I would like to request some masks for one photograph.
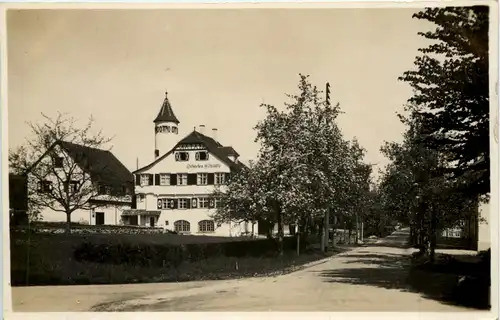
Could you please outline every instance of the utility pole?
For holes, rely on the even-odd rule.
[[[328,250],[329,246],[329,242],[330,220],[330,208],[331,208],[329,204],[327,204],[326,209],[324,220],[324,238],[325,238],[324,242],[325,246],[322,248],[326,253]],[[325,89],[326,97],[326,105],[330,107],[330,85],[327,81],[326,86],[326,91]]]

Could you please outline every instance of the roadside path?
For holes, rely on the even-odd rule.
[[[403,229],[368,246],[358,248],[329,258],[299,271],[275,277],[251,278],[223,281],[206,281],[182,283],[55,287],[36,287],[14,288],[13,292],[14,310],[19,311],[340,311],[398,311],[402,312],[431,311],[467,311],[468,309],[443,304],[437,301],[423,298],[420,294],[408,291],[405,282],[407,271],[404,267],[405,257],[412,252],[403,246],[409,230]]]

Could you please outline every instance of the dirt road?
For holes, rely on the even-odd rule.
[[[13,303],[14,311],[399,311],[403,312],[422,311],[467,311],[467,309],[448,305],[422,297],[419,293],[411,292],[405,283],[407,272],[404,267],[405,258],[410,252],[403,246],[408,230],[401,230],[390,236],[366,247],[361,247],[325,260],[321,263],[290,274],[274,277],[245,279],[225,281],[212,281],[166,284],[145,284],[102,286],[42,287],[13,288]]]

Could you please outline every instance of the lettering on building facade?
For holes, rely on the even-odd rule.
[[[199,164],[188,164],[187,167],[187,169],[204,169],[215,168],[219,168],[222,166],[219,164],[203,164],[205,165]]]

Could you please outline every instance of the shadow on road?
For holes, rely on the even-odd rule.
[[[359,254],[350,255],[345,264],[350,265],[358,264],[358,267],[322,271],[320,275],[324,281],[357,285],[365,285],[410,292],[420,293],[424,298],[436,300],[448,304],[485,310],[490,308],[489,299],[489,274],[482,274],[476,269],[484,267],[459,265],[458,266],[441,268],[416,266],[412,261],[410,256],[394,254],[375,254],[360,250]],[[470,274],[474,275],[459,285],[459,279]],[[468,272],[474,268],[475,272]],[[465,269],[469,271],[459,271]]]

